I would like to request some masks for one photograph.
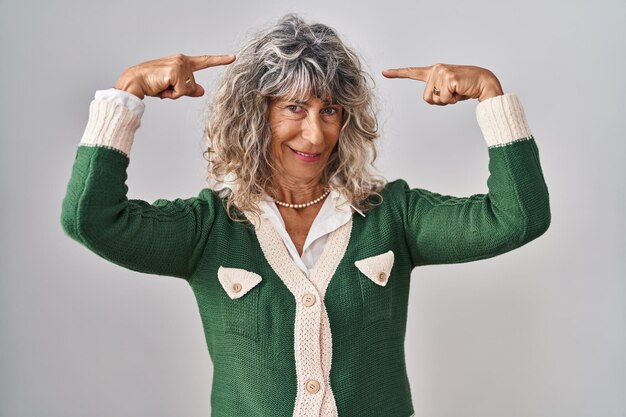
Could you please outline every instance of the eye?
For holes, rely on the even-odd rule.
[[[323,109],[322,108],[322,113],[326,115],[334,115],[338,113],[338,109],[335,107],[327,107]]]
[[[287,105],[286,108],[287,109],[291,112],[293,113],[297,113],[301,110],[301,106],[291,104],[293,105]]]

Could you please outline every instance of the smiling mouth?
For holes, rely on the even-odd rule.
[[[315,154],[309,154],[302,152],[301,152],[294,150],[297,154],[307,157],[315,157],[321,155],[321,153]]]
[[[312,154],[301,152],[289,147],[294,153],[301,156],[305,158],[317,158],[321,156],[321,153],[318,153]]]

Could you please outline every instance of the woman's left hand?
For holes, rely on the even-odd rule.
[[[410,67],[384,70],[382,74],[388,78],[408,78],[426,82],[423,99],[430,104],[441,105],[454,104],[459,101],[474,98],[480,101],[493,97],[504,94],[499,81],[493,73],[487,69],[475,66],[443,64],[439,63],[425,67]]]

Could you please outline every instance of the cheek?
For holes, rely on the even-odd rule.
[[[341,131],[341,126],[332,126],[327,132],[326,134],[327,142],[330,146],[331,150],[335,148],[339,140],[339,138]]]
[[[271,158],[275,161],[280,160],[282,156],[282,143],[280,139],[273,136],[270,143],[270,154]]]
[[[276,127],[272,132],[270,143],[270,158],[277,163],[282,164],[282,162],[286,160],[289,150],[286,145],[289,141],[291,137],[288,130],[285,129],[286,125],[281,127]]]
[[[270,125],[270,132],[271,136],[270,147],[273,149],[279,149],[285,137],[284,127],[277,123]]]
[[[288,141],[294,137],[297,133],[299,124],[297,122],[288,120],[279,120],[270,125],[270,129],[273,141],[281,143]]]

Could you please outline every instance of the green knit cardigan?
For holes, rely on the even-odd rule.
[[[364,215],[354,214],[350,222],[331,234],[322,257],[308,278],[294,264],[277,234],[267,224],[232,222],[215,192],[205,188],[194,198],[148,202],[127,198],[126,178],[133,133],[139,126],[139,118],[122,105],[101,101],[92,101],[88,125],[76,155],[62,210],[61,223],[67,234],[103,258],[134,271],[183,278],[189,283],[196,297],[208,348],[214,366],[211,399],[212,417],[273,416],[410,417],[414,413],[405,363],[404,345],[411,271],[420,265],[468,262],[492,257],[519,247],[544,234],[550,223],[549,200],[535,141],[527,128],[517,97],[508,95],[480,103],[479,123],[487,140],[489,159],[488,193],[459,198],[410,187],[402,179],[388,183],[383,192],[383,203]]]

